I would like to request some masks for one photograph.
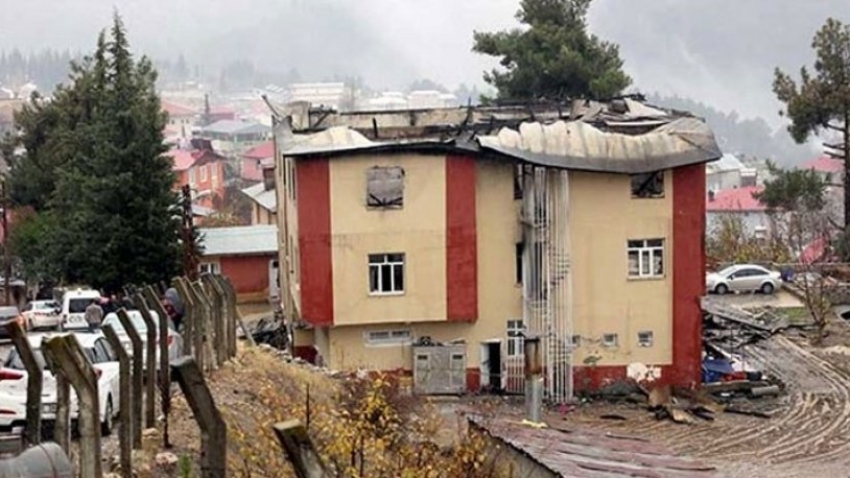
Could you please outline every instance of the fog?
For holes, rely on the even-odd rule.
[[[358,75],[373,88],[401,88],[418,78],[429,78],[446,85],[482,85],[481,72],[494,64],[493,60],[471,53],[472,31],[498,29],[517,26],[513,16],[520,2],[511,0],[273,0],[0,0],[0,50],[20,49],[22,53],[47,48],[87,51],[93,47],[98,30],[109,25],[114,8],[124,17],[134,50],[158,58],[174,59],[182,53],[190,64],[200,64],[209,72],[235,59],[251,60],[257,68],[273,71],[297,69],[303,79],[317,81],[336,76]],[[850,11],[846,0],[820,0],[816,2],[793,0],[714,0],[710,2],[687,0],[595,0],[589,18],[591,32],[620,44],[627,72],[636,80],[632,90],[689,97],[727,111],[737,110],[743,117],[760,116],[774,126],[780,125],[779,106],[769,88],[775,66],[794,71],[812,62],[811,37],[829,15],[850,22]]]

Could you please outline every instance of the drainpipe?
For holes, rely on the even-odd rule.
[[[540,336],[532,336],[524,338],[525,377],[526,389],[525,393],[527,421],[536,424],[541,423],[541,416],[543,384],[543,370],[540,349]]]

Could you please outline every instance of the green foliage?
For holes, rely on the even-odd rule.
[[[538,99],[561,100],[577,98],[605,99],[617,95],[631,84],[631,78],[623,72],[618,46],[600,39],[587,31],[586,14],[592,0],[523,0],[515,18],[529,28],[495,32],[474,32],[474,52],[499,57],[503,71],[495,70],[484,74],[484,79],[498,90],[498,96],[503,99],[516,100]]]
[[[784,169],[770,163],[768,165],[771,179],[765,182],[764,190],[759,193],[754,193],[754,197],[767,206],[769,210],[780,211],[818,211],[823,209],[826,205],[824,194],[828,183],[815,170],[799,169]]]
[[[24,278],[30,281],[36,282],[55,277],[59,274],[58,265],[51,259],[54,257],[53,250],[54,245],[52,241],[53,236],[51,232],[55,226],[55,219],[49,211],[38,214],[26,209],[18,212],[16,220],[12,225],[8,239],[10,249],[20,261]]]
[[[51,102],[36,101],[15,117],[22,132],[20,142],[26,152],[23,158],[13,163],[9,179],[11,196],[16,205],[30,207],[46,219],[36,231],[49,236],[42,242],[50,245],[48,258],[58,270],[59,276],[66,281],[86,283],[114,291],[127,283],[151,283],[167,279],[179,271],[179,220],[176,216],[176,198],[172,191],[174,179],[170,160],[166,157],[162,134],[166,119],[155,91],[156,72],[147,58],[133,60],[121,18],[116,16],[109,37],[101,32],[95,53],[72,65],[71,85],[59,88]]]

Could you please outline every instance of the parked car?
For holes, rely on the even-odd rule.
[[[24,320],[19,310],[16,306],[0,306],[0,338],[8,339],[10,336],[5,326],[6,323],[11,320],[18,320],[23,327],[25,324]]]
[[[65,291],[62,299],[61,318],[61,328],[64,330],[74,330],[87,329],[88,325],[85,319],[85,309],[95,300],[101,301],[101,295],[98,291],[90,289],[77,289]]]
[[[113,421],[120,411],[119,397],[119,365],[117,357],[101,333],[77,333],[76,336],[87,358],[94,368],[98,378],[98,384],[101,428],[103,435],[109,435],[113,427]],[[0,432],[17,432],[25,425],[26,411],[27,373],[20,356],[15,349],[12,349],[0,370]],[[41,350],[41,342],[52,334],[31,334],[28,338],[36,359],[43,369],[42,418],[47,423],[55,421],[56,405],[56,383],[55,378],[47,366]],[[73,421],[78,418],[78,399],[75,392],[71,394],[71,416]]]
[[[61,307],[58,302],[50,300],[35,300],[26,305],[22,313],[25,320],[26,329],[29,330],[59,328],[61,321]]]
[[[111,325],[115,330],[122,344],[127,352],[132,355],[132,343],[126,331],[120,321],[116,313],[111,313],[106,315],[101,325]],[[169,361],[173,360],[183,355],[183,340],[181,335],[174,330],[173,325],[169,319],[168,336],[167,335],[168,350],[168,355]],[[137,310],[126,311],[135,329],[138,333],[142,341],[143,349],[143,360],[146,355],[147,333],[147,325],[142,316],[141,312]],[[157,312],[150,311],[156,325],[156,329],[157,345],[159,342],[159,316]],[[155,356],[157,369],[159,369],[159,347],[157,347]]]
[[[765,294],[771,294],[781,285],[781,277],[779,272],[770,270],[758,265],[743,264],[730,266],[718,272],[706,274],[706,291],[721,294],[731,292],[761,292]]]

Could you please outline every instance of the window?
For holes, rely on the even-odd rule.
[[[399,208],[403,207],[404,171],[401,167],[376,167],[367,170],[367,207],[374,208]]]
[[[634,240],[628,241],[628,275],[632,278],[656,278],[663,277],[664,273],[664,239],[648,239],[646,240]]]
[[[631,178],[631,194],[633,198],[660,198],[664,197],[664,171],[656,171],[656,172],[632,175]]]
[[[618,347],[618,334],[614,333],[603,334],[602,346],[607,347]]]
[[[209,263],[203,263],[199,264],[199,272],[203,273],[218,274],[220,273],[220,268],[218,263],[207,262]]]
[[[653,331],[639,331],[638,334],[638,345],[641,347],[651,347],[653,344]]]
[[[197,182],[196,173],[196,169],[193,167],[189,169],[189,182],[190,186],[194,186]]]
[[[204,182],[207,181],[207,177],[208,171],[207,172],[208,167],[207,165],[203,165],[199,167],[200,171],[200,182]]]
[[[406,329],[398,329],[396,330],[382,330],[366,332],[364,334],[364,340],[367,346],[381,346],[404,345],[412,343],[412,335],[410,330]]]
[[[581,336],[579,335],[572,335],[570,339],[572,348],[576,348],[580,347],[581,343]]]
[[[392,294],[399,294],[404,292],[404,267],[405,255],[400,253],[395,253],[391,254],[373,254],[369,255],[369,281],[370,293],[375,295]]]
[[[217,164],[210,164],[209,167],[211,171],[211,178],[214,185],[216,184],[218,177],[218,169]]]
[[[508,338],[507,343],[507,356],[511,357],[524,356],[524,334],[525,328],[523,322],[520,318],[519,320],[507,320],[507,334]]]
[[[523,280],[523,263],[524,243],[517,243],[515,249],[515,269],[516,267],[515,276],[516,274],[515,280],[516,284],[522,284]]]

